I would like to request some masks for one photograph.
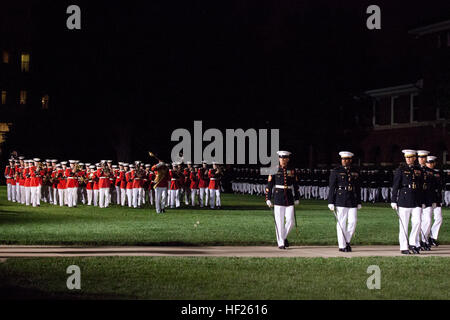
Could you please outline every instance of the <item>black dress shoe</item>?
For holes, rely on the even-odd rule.
[[[407,255],[411,254],[409,250],[403,250],[402,249],[401,254],[409,254]]]
[[[352,247],[351,249],[350,243],[346,243],[346,248],[347,252],[352,252]]]
[[[429,239],[429,243],[436,247],[440,245],[439,244],[437,240],[433,238],[430,237]]]
[[[287,247],[285,248],[289,247],[289,243],[287,239],[285,239],[284,242],[284,247]]]
[[[277,248],[282,249],[286,249],[285,246],[280,246]]]
[[[409,248],[413,254],[420,254],[420,248],[415,246],[410,246]]]
[[[347,249],[348,248],[339,248],[339,251],[342,252],[348,252]]]

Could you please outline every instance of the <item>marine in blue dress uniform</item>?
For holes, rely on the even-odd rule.
[[[287,238],[294,225],[295,221],[294,205],[299,204],[298,178],[295,172],[294,168],[289,168],[288,165],[291,153],[287,151],[278,151],[277,153],[279,157],[279,165],[275,174],[269,175],[266,190],[266,204],[270,207],[274,206],[274,218],[277,238],[277,242],[279,249],[286,249],[289,245]]]

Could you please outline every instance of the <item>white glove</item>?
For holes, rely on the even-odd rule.
[[[397,210],[398,209],[397,204],[398,203],[391,203],[391,205],[392,209]]]
[[[436,203],[432,203],[432,207],[434,210],[437,206],[437,204]]]
[[[362,205],[360,204],[358,204],[357,207],[358,210],[362,208]]]
[[[425,209],[426,207],[426,205],[424,204],[422,204],[422,209]]]
[[[328,208],[332,211],[334,211],[335,207],[334,204],[328,204]]]
[[[272,203],[271,200],[267,200],[266,203],[269,207],[272,207]]]
[[[299,205],[299,200],[295,200],[294,203],[295,205]]]

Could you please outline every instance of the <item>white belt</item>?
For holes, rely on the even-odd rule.
[[[284,189],[293,189],[293,188],[292,184],[291,186],[278,185],[275,185],[275,188]]]
[[[75,179],[75,177],[67,177],[67,179]]]
[[[216,178],[210,178],[210,180],[216,180]]]
[[[176,181],[176,179],[174,178],[172,178],[171,181]]]
[[[101,179],[107,179],[107,177],[98,177]]]

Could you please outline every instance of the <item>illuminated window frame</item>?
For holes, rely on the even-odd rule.
[[[20,94],[19,104],[24,105],[27,103],[27,92],[26,90],[22,90],[21,89]]]
[[[21,54],[21,72],[29,72],[30,66],[30,54],[25,52],[24,52],[22,53]]]

